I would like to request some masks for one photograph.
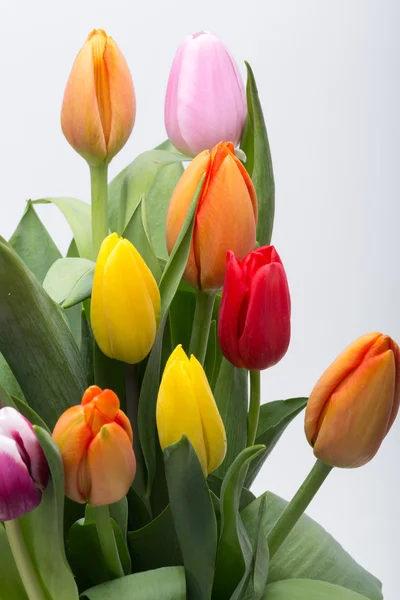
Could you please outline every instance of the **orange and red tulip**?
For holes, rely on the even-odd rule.
[[[102,390],[97,386],[91,386],[84,393],[81,404],[65,411],[56,424],[53,434],[53,439],[60,448],[65,474],[65,493],[68,498],[80,503],[87,502],[94,506],[100,506],[117,502],[126,495],[135,477],[136,463],[132,443],[133,439],[131,426],[127,417],[120,409],[118,396],[111,390]]]
[[[306,411],[305,422],[305,430],[308,441],[313,447],[315,456],[329,465],[346,468],[360,467],[373,458],[391,427],[398,412],[400,400],[400,353],[398,345],[388,336],[377,333],[371,333],[363,336],[354,342],[344,351],[336,359],[320,378],[310,396]]]
[[[226,267],[226,255],[228,250],[232,251],[240,260],[255,247],[257,217],[258,211],[256,194],[252,181],[244,167],[235,155],[232,143],[221,142],[212,149],[203,151],[193,160],[179,180],[171,198],[167,216],[166,235],[168,252],[171,252],[181,229],[191,202],[201,178],[206,175],[198,202],[194,225],[191,249],[184,277],[193,287],[204,290],[219,290],[223,285]]]

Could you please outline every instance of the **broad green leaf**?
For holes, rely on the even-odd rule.
[[[13,250],[5,243],[0,241],[0,349],[15,375],[28,403],[52,429],[61,413],[70,406],[79,403],[86,386],[85,377],[78,348],[69,329],[61,310],[50,298]]]
[[[215,399],[224,424],[227,437],[227,453],[224,461],[220,467],[216,470],[215,474],[222,478],[224,477],[232,463],[240,453],[246,446],[247,440],[247,418],[248,396],[248,374],[247,370],[237,368],[223,357],[220,369],[214,392]]]
[[[184,569],[181,567],[167,567],[160,569],[139,573],[115,580],[86,590],[82,595],[83,600],[112,600],[116,599],[121,600],[160,600],[160,593],[162,593],[162,600],[186,600],[186,590]]]
[[[50,600],[71,600],[78,599],[78,592],[73,575],[67,562],[64,549],[63,524],[64,494],[64,472],[60,453],[58,448],[48,433],[38,426],[34,426],[35,431],[44,452],[49,465],[51,476],[47,487],[43,494],[41,504],[33,511],[20,519],[21,528],[25,542],[35,567],[47,591]]]
[[[221,491],[221,521],[215,577],[212,597],[216,600],[243,599],[251,573],[251,567],[253,559],[253,550],[241,518],[239,510],[240,498],[248,465],[256,456],[264,450],[264,446],[255,446],[245,449],[238,455],[228,470],[223,481]]]
[[[24,416],[32,425],[36,425],[41,427],[49,433],[51,434],[50,430],[45,423],[35,412],[28,404],[19,398],[14,396],[10,396],[6,390],[0,386],[0,407],[8,406],[14,408]]]
[[[131,242],[142,256],[157,282],[158,283],[161,277],[161,269],[150,240],[147,221],[146,202],[144,194],[139,200],[138,204],[122,235],[122,236]]]
[[[176,532],[170,508],[168,505],[161,514],[143,528],[128,533],[128,544],[130,551],[132,562],[132,570],[138,572],[168,566],[173,566],[182,565],[182,557]]]
[[[15,231],[9,241],[10,246],[13,248],[40,283],[42,283],[48,270],[55,261],[61,257],[61,254],[36,212],[31,201],[28,201],[24,214]]]
[[[382,600],[381,583],[371,574],[364,569],[344,550],[340,544],[317,523],[307,516],[303,515],[271,561],[268,578],[269,582],[291,579],[311,579],[320,580],[345,587],[364,596],[370,600]],[[264,512],[262,529],[265,538],[287,505],[287,502],[270,492],[266,492],[266,507]],[[257,531],[257,517],[262,496],[244,509],[241,513],[243,523],[253,544]]]
[[[6,389],[11,395],[16,396],[23,399],[23,393],[11,369],[6,360],[2,354],[0,354],[0,385]]]
[[[188,597],[192,600],[209,600],[213,584],[216,552],[217,548],[217,527],[216,518],[210,493],[198,458],[189,440],[184,435],[180,441],[168,447],[164,451],[165,469],[171,510],[185,568]]]
[[[91,296],[95,263],[87,259],[81,258],[61,258],[54,263],[49,270],[42,285],[52,299],[64,308],[68,308],[80,303]]]
[[[184,291],[178,290],[171,303],[169,311],[169,316],[171,336],[171,344],[174,349],[178,344],[182,344],[183,349],[188,353],[190,341],[192,324],[195,310],[196,300],[196,294],[194,290]]]
[[[209,335],[204,365],[204,369],[208,380],[210,383],[210,385],[213,380],[214,372],[216,364],[216,350],[217,342],[216,321],[212,320],[210,324]]]
[[[161,318],[166,314],[175,295],[183,274],[185,270],[189,255],[195,216],[198,199],[200,195],[204,180],[204,175],[200,181],[197,187],[179,234],[164,270],[159,284],[161,299]]]
[[[0,600],[29,600],[19,575],[11,550],[3,524],[0,521],[0,554],[1,558],[0,563]]]
[[[245,166],[251,177],[256,190],[259,208],[257,230],[257,240],[260,246],[269,245],[271,241],[273,226],[275,206],[275,188],[272,161],[267,132],[262,109],[254,76],[250,66],[246,61],[248,79],[246,89],[248,112],[240,148],[245,152],[247,158]]]
[[[366,597],[342,587],[321,581],[310,580],[306,579],[293,579],[269,584],[266,588],[263,600],[367,600]]]
[[[261,406],[260,411],[260,416],[256,439],[256,444],[265,444],[266,450],[250,466],[246,479],[246,487],[250,487],[260,470],[262,466],[276,445],[286,428],[297,415],[303,410],[307,403],[308,399],[303,397],[295,398],[267,403]]]
[[[69,197],[57,197],[55,198],[44,198],[32,201],[33,204],[53,204],[60,209],[67,221],[71,229],[81,258],[92,259],[91,224],[91,208],[89,204],[77,199]]]

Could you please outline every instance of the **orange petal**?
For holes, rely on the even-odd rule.
[[[92,400],[102,392],[102,389],[96,385],[92,385],[84,392],[81,403],[83,405],[90,403]]]
[[[133,433],[130,421],[123,411],[120,410],[114,420],[114,422],[122,428],[128,436],[129,439],[132,445],[133,442]]]
[[[88,451],[88,462],[92,484],[89,501],[93,506],[100,506],[117,502],[126,495],[134,479],[136,470],[136,461],[131,442],[123,429],[115,423],[111,423],[103,427],[90,445]]]

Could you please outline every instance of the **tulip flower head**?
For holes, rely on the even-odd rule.
[[[223,461],[226,451],[226,438],[225,429],[204,371],[201,365],[194,355],[189,359],[180,344],[173,352],[166,364],[159,390],[156,411],[157,426],[161,448],[164,449],[180,440],[183,435],[187,436],[197,454],[205,476],[215,470]]]
[[[112,38],[101,28],[91,32],[76,58],[66,86],[61,113],[61,123],[63,132],[70,145],[92,166],[109,163],[125,144],[129,137],[134,125],[136,109],[134,88],[129,69],[121,52]]]
[[[131,364],[138,363],[146,357],[153,345],[160,315],[160,293],[156,282],[150,270],[134,246],[127,240],[120,238],[114,232],[104,240],[100,249],[96,264],[92,291],[91,310],[91,323],[94,336],[98,345],[104,354],[112,358]]]
[[[274,246],[260,248],[250,253],[241,261],[230,250],[227,254],[226,263],[226,273],[219,316],[218,329],[219,344],[224,355],[233,365],[253,370],[261,370],[272,366],[279,362],[285,354],[289,345],[291,328],[290,322],[291,306],[289,290],[285,271],[280,258]]]
[[[309,398],[305,418],[305,430],[308,441],[313,447],[315,456],[329,465],[346,468],[360,467],[373,458],[391,427],[398,412],[400,400],[400,353],[398,345],[388,336],[377,333],[371,333],[363,336],[354,342],[343,352],[339,355],[318,381]]]
[[[222,287],[225,274],[227,250],[231,250],[241,259],[254,248],[256,241],[256,230],[258,209],[256,194],[252,181],[242,164],[236,157],[232,143],[219,143],[211,152],[207,150],[198,155],[190,164],[179,180],[171,198],[167,215],[166,236],[168,251],[171,253],[198,185],[204,174],[205,178],[198,202],[194,225],[191,249],[184,277],[193,287],[207,291],[217,290]]]
[[[168,136],[175,147],[185,154],[193,156],[206,149],[210,149],[220,141],[232,141],[235,146],[240,141],[247,113],[246,97],[243,82],[237,66],[233,58],[219,39],[208,31],[202,31],[186,37],[177,52],[171,70],[168,83],[165,104],[165,123]]]
[[[65,493],[68,498],[80,503],[87,502],[94,506],[101,506],[119,501],[126,495],[135,477],[136,467],[135,455],[132,446],[133,438],[131,425],[127,417],[120,409],[119,399],[112,390],[103,390],[95,385],[88,388],[83,396],[81,404],[67,409],[57,422],[53,432],[53,439],[60,448],[65,472]]]
[[[32,426],[30,422],[13,408],[4,406],[0,411],[0,521],[6,521],[16,519],[35,509],[41,503],[42,493],[48,484],[49,472],[48,466],[45,456]]]

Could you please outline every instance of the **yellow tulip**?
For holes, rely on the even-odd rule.
[[[204,371],[201,365],[194,355],[189,359],[180,344],[172,353],[165,367],[158,395],[156,414],[158,433],[162,450],[180,440],[183,435],[187,436],[197,454],[205,476],[215,470],[222,462],[226,453],[226,438],[225,429]]]
[[[160,314],[160,294],[154,277],[139,253],[130,242],[113,233],[104,240],[100,249],[96,264],[93,283],[91,307],[91,323],[94,337],[103,353],[110,357],[133,365],[144,359],[150,351],[154,341]]]
[[[98,29],[91,32],[76,58],[65,90],[61,115],[61,124],[64,135],[73,148],[92,166],[109,163],[125,144],[129,137],[135,121],[136,106],[133,82],[125,59],[115,42],[104,30]]]

